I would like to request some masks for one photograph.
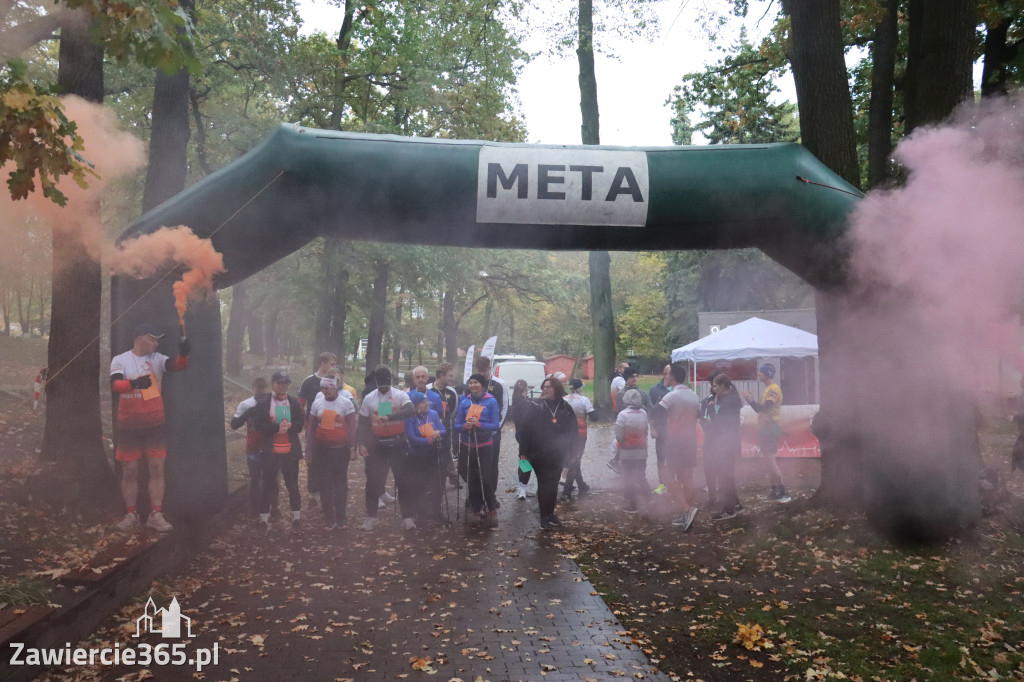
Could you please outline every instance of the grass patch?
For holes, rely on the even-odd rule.
[[[21,577],[0,577],[0,604],[19,607],[47,603],[47,598],[51,591],[51,584],[47,581],[35,578]]]

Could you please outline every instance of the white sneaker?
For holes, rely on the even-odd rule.
[[[416,530],[417,528],[416,524],[413,518],[403,518],[402,524],[403,530]]]
[[[152,512],[149,516],[146,523],[146,527],[161,533],[165,533],[173,530],[173,526],[166,520],[161,512]]]
[[[132,512],[125,515],[122,520],[115,525],[115,527],[118,531],[127,533],[135,531],[140,528],[140,520],[137,513]]]
[[[381,495],[380,499],[387,503],[395,502],[396,498],[386,491]]]
[[[378,509],[382,509],[386,508],[387,505],[382,496],[382,497],[378,499]]]
[[[519,484],[517,495],[517,499],[523,501],[527,500],[527,486],[523,484]]]
[[[373,530],[377,526],[379,522],[376,517],[366,517],[361,527],[363,531],[368,531]]]

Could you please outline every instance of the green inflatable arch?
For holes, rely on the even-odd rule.
[[[796,144],[640,148],[502,144],[478,141],[422,139],[316,130],[285,124],[254,150],[141,217],[120,238],[124,240],[183,223],[222,252],[227,270],[215,284],[229,287],[324,234],[350,239],[448,246],[582,250],[665,250],[758,247],[816,286],[829,286],[843,269],[846,217],[862,195]],[[177,517],[198,518],[219,508],[227,492],[219,305],[213,302],[189,308],[186,320],[195,349],[189,371],[169,377],[165,390],[169,422],[168,506]],[[178,327],[170,290],[172,277],[158,284],[119,278],[113,283],[113,349],[130,347],[130,331],[139,320],[154,321],[171,332]]]

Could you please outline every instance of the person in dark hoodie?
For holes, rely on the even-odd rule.
[[[411,508],[413,516],[403,521],[403,526],[407,531],[417,528],[416,523],[436,523],[442,521],[440,487],[443,481],[443,473],[439,468],[439,461],[437,453],[446,431],[440,417],[436,411],[430,408],[429,401],[425,394],[417,391],[410,391],[408,395],[417,413],[405,420],[405,432],[409,445],[409,453],[406,464],[407,468],[406,477],[415,482],[412,492]]]
[[[573,408],[564,400],[565,390],[561,382],[553,377],[548,377],[541,383],[541,397],[527,414],[520,438],[521,445],[525,444],[526,454],[537,476],[537,492],[541,528],[561,527],[562,523],[555,514],[558,494],[558,484],[562,468],[573,449],[578,433],[577,419]]]
[[[705,455],[705,470],[710,466],[715,470],[714,477],[717,483],[719,510],[711,515],[712,521],[722,521],[733,518],[742,510],[735,480],[735,465],[741,454],[742,449],[741,436],[741,418],[740,414],[743,404],[738,391],[729,377],[723,373],[718,373],[713,380],[715,398],[714,406],[709,415],[715,436],[714,450],[710,458]]]
[[[484,374],[474,373],[467,382],[468,394],[461,398],[456,414],[455,429],[460,435],[460,445],[458,467],[459,475],[466,481],[469,510],[474,514],[480,515],[481,521],[491,528],[497,527],[497,515],[498,503],[495,492],[496,487],[498,454],[494,448],[494,434],[500,427],[500,408],[494,396],[484,390],[489,380]]]
[[[263,493],[260,511],[260,525],[264,536],[270,532],[269,519],[272,505],[277,492],[277,475],[280,470],[289,498],[292,515],[292,530],[301,531],[301,496],[298,483],[299,463],[303,455],[299,437],[305,422],[305,413],[299,400],[287,393],[291,380],[287,372],[278,370],[271,377],[272,392],[260,396],[252,409],[255,413],[254,426],[261,435],[260,458],[263,475],[262,487]]]

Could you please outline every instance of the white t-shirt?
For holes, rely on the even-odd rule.
[[[338,398],[346,398],[352,403],[353,407],[353,412],[356,408],[356,402],[354,397],[352,393],[346,389],[339,388]],[[311,405],[318,400],[326,398],[325,397],[322,391],[318,392]]]
[[[334,410],[338,417],[343,418],[355,412],[354,402],[351,395],[348,391],[342,390],[334,401],[328,401],[322,392],[318,393],[309,410],[310,416],[314,416],[320,419],[325,409]]]
[[[610,392],[612,396],[617,396],[617,394],[623,390],[626,384],[625,380],[622,376],[618,375],[611,381],[610,388]]]
[[[392,387],[386,395],[381,393],[379,389],[373,391],[365,397],[359,410],[359,414],[366,417],[378,414],[380,402],[392,402],[392,414],[399,412],[406,404],[410,404],[411,400],[405,392],[396,388]]]
[[[695,434],[700,402],[696,393],[683,384],[677,384],[669,393],[665,395],[659,403],[667,412],[667,428],[670,435],[688,435]]]
[[[256,396],[251,396],[240,403],[235,411],[234,418],[241,418],[247,411],[255,406],[256,402]]]
[[[589,414],[594,411],[592,403],[587,397],[576,393],[570,393],[565,396],[564,400],[569,403],[573,409],[576,416],[577,420],[581,420],[586,419]]]
[[[169,357],[157,352],[142,356],[137,355],[130,350],[115,356],[111,360],[111,377],[115,374],[122,374],[126,379],[131,380],[152,373],[157,384],[161,382],[165,370],[166,362]]]

